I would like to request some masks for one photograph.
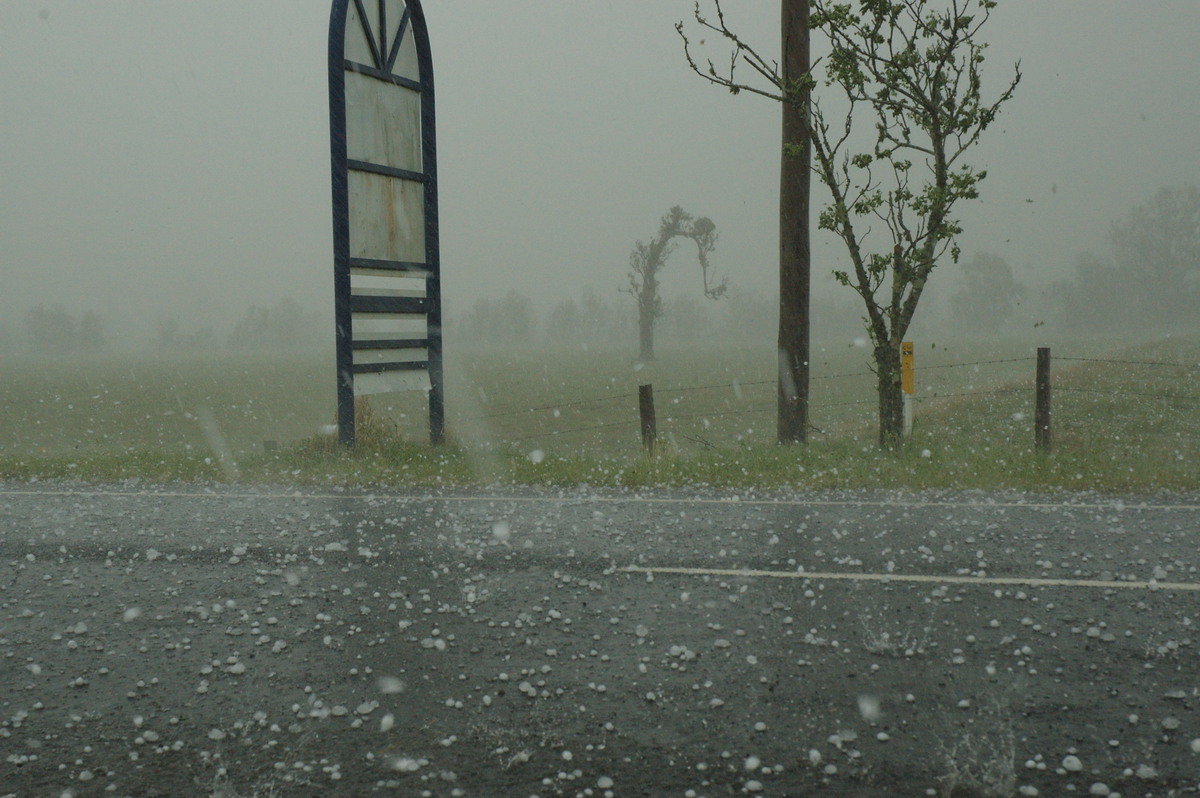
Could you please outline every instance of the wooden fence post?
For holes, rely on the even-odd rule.
[[[653,454],[656,441],[656,424],[652,385],[648,384],[639,385],[639,406],[642,442],[648,454]]]
[[[1037,353],[1035,420],[1035,448],[1039,451],[1046,452],[1050,451],[1052,439],[1051,420],[1051,382],[1050,369],[1051,359],[1049,347],[1038,347]]]

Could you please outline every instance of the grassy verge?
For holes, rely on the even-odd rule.
[[[11,480],[62,479],[90,481],[233,482],[408,487],[440,487],[485,484],[621,487],[690,486],[721,488],[880,489],[977,489],[1031,491],[1088,490],[1129,493],[1200,490],[1200,366],[1200,339],[1171,339],[1093,360],[1060,360],[1055,365],[1055,449],[1049,454],[1033,451],[1031,373],[987,381],[969,373],[955,384],[942,375],[937,391],[919,397],[913,438],[900,452],[878,451],[868,404],[855,406],[803,447],[778,447],[765,435],[726,435],[717,442],[694,439],[690,428],[659,410],[664,439],[655,456],[640,454],[634,429],[601,428],[614,438],[595,446],[545,432],[538,417],[528,417],[523,428],[507,417],[505,435],[470,439],[434,449],[422,442],[411,421],[360,408],[359,446],[352,454],[340,450],[330,435],[301,438],[270,452],[245,447],[221,452],[197,436],[188,447],[153,446],[144,441],[124,449],[0,453],[0,478]],[[744,425],[751,416],[766,429],[761,408],[746,414],[727,397],[713,400],[692,416],[728,417]],[[553,405],[552,395],[520,396],[515,385],[492,386],[517,406]],[[870,399],[861,385],[833,399]],[[559,395],[571,396],[571,384],[563,383]],[[604,389],[602,377],[589,389]]]
[[[839,489],[979,489],[1047,492],[1077,490],[1130,493],[1195,490],[1200,486],[1194,462],[1163,460],[1144,455],[1116,457],[1102,448],[1063,447],[1047,456],[1019,446],[984,446],[931,436],[891,454],[855,441],[815,442],[803,448],[750,443],[682,455],[665,449],[654,456],[596,457],[547,454],[538,463],[523,453],[508,451],[476,452],[454,444],[438,448],[400,440],[361,443],[354,453],[339,452],[328,439],[316,440],[273,453],[253,455],[239,462],[232,473],[211,458],[195,454],[133,452],[122,455],[57,456],[29,460],[11,459],[0,462],[0,477],[15,481],[65,479],[92,482],[126,481],[314,484],[333,486],[447,487],[479,484],[618,487],[669,487]]]

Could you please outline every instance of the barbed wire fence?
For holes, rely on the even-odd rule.
[[[498,420],[535,421],[537,430],[502,437],[506,442],[517,443],[626,429],[632,442],[646,422],[639,414],[639,391],[621,391],[525,407],[505,406],[459,420],[476,423],[493,423]],[[724,407],[715,405],[700,411],[674,412],[665,415],[668,431],[709,449],[718,445],[696,430],[684,430],[680,422],[699,422],[706,432],[712,421],[728,418],[759,417],[776,412],[774,380],[733,381],[695,385],[671,385],[656,389],[659,399],[666,398],[668,406],[677,404],[684,398],[705,392],[729,391],[739,404],[734,407],[727,399]],[[1010,374],[991,375],[997,384],[976,389],[972,384],[950,383],[941,387],[930,384],[912,397],[914,403],[925,405],[944,405],[952,400],[998,396],[1026,396],[1031,413],[1014,412],[1013,418],[1037,418],[1040,409],[1031,406],[1038,395],[1035,356],[1022,356],[919,366],[917,373],[923,375],[971,368],[984,377],[986,367],[1029,365],[1024,377]],[[1071,369],[1056,374],[1051,393],[1120,401],[1130,397],[1200,407],[1200,393],[1176,390],[1144,390],[1130,387],[1125,381],[1112,381],[1107,387],[1088,384],[1096,376],[1089,370],[1077,375]],[[1200,365],[1168,361],[1059,355],[1053,363],[1081,364],[1146,369],[1167,369],[1182,373],[1200,374]],[[816,415],[879,403],[873,383],[864,388],[865,397],[810,403],[810,413]],[[871,369],[827,374],[812,374],[811,383],[821,385],[839,380],[876,377]],[[569,411],[582,411],[602,407],[622,417],[582,424],[578,416],[568,419]],[[868,420],[861,413],[851,417],[861,425]],[[829,431],[813,425],[812,431],[823,436]],[[766,388],[766,396],[747,397],[748,393],[762,394]],[[745,437],[735,433],[735,441]]]

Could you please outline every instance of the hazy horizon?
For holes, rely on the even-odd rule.
[[[162,4],[133,0],[68,5],[39,0],[9,0],[0,7],[0,253],[5,278],[0,313],[12,328],[24,309],[39,303],[95,312],[144,336],[161,317],[227,332],[249,305],[272,306],[284,295],[325,314],[332,303],[326,74],[327,2]],[[655,232],[659,217],[673,204],[713,219],[721,236],[713,262],[741,293],[772,296],[777,258],[778,107],[762,98],[729,95],[688,71],[673,23],[691,19],[692,1],[498,4],[460,0],[425,0],[437,84],[443,280],[447,306],[460,310],[512,290],[548,305],[588,289],[609,296],[625,285],[629,250]],[[1037,286],[1068,275],[1077,252],[1103,252],[1108,226],[1163,186],[1200,183],[1193,142],[1200,125],[1200,105],[1185,98],[1200,76],[1199,19],[1193,3],[1006,0],[986,28],[985,94],[995,95],[1020,59],[1025,79],[972,160],[990,171],[979,201],[962,205],[964,256],[987,251],[1007,259],[1021,282]],[[777,5],[725,0],[729,22],[769,53],[777,52]],[[819,297],[834,289],[830,272],[845,259],[839,243],[818,236],[814,247],[813,282]],[[680,257],[665,274],[665,293],[700,292],[696,266]],[[814,180],[813,207],[824,204],[825,192]],[[717,59],[726,53],[710,41],[705,50]],[[955,279],[939,273],[933,289]]]

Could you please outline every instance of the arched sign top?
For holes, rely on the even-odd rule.
[[[381,77],[387,76],[418,89],[421,80],[418,47],[418,41],[426,38],[423,17],[416,2],[401,0],[347,0],[336,4],[334,14],[339,14],[344,19],[343,41],[344,45],[342,56],[346,62],[357,65],[364,73],[376,73]]]
[[[419,0],[333,0],[329,32],[329,78],[339,435],[343,444],[354,444],[354,396],[371,393],[423,389],[429,392],[431,440],[441,442],[443,421],[441,315],[433,77],[427,31]]]

